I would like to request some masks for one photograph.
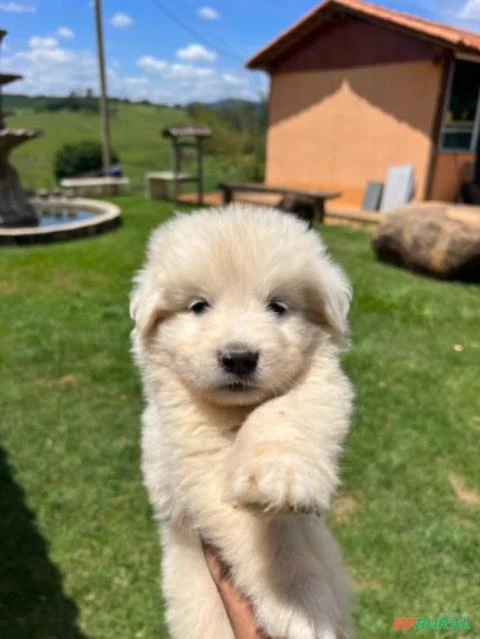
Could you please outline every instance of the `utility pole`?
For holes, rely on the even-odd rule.
[[[3,105],[2,88],[2,84],[0,79],[0,129],[4,129],[5,128],[3,112]],[[0,53],[1,51],[1,47],[3,39],[6,34],[5,30],[0,29]]]
[[[111,163],[109,120],[105,67],[105,59],[103,41],[102,19],[101,12],[101,0],[94,0],[97,46],[97,54],[100,85],[100,94],[99,98],[100,104],[100,116],[101,122],[100,127],[102,146],[102,150],[103,170],[105,175],[108,175]]]

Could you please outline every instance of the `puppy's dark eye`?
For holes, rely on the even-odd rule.
[[[279,316],[283,316],[287,313],[289,309],[287,305],[283,302],[279,300],[271,300],[269,303],[267,309]]]
[[[195,300],[189,305],[188,310],[198,315],[204,313],[210,306],[208,302],[204,300],[198,299],[199,300]]]

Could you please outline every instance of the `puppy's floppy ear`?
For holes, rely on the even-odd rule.
[[[343,271],[326,256],[322,256],[322,259],[317,262],[315,270],[315,285],[309,289],[309,306],[313,314],[313,320],[326,328],[332,337],[333,341],[341,345],[348,330],[347,318],[352,296],[352,291],[350,283]]]
[[[155,328],[166,314],[164,306],[162,303],[162,292],[160,288],[155,286],[154,282],[150,281],[145,273],[141,271],[135,278],[136,285],[130,297],[130,316],[134,320],[136,329],[141,337],[146,338],[150,336]]]
[[[164,262],[163,258],[168,240],[168,234],[171,223],[167,222],[154,231],[150,237],[148,243],[146,260],[143,266],[136,274],[133,280],[134,287],[130,297],[130,316],[135,321],[135,333],[143,339],[150,337],[157,326],[169,313],[166,297]]]

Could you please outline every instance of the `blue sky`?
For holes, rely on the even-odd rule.
[[[267,80],[263,73],[245,71],[242,62],[318,3],[304,0],[103,0],[104,33],[107,59],[109,91],[111,95],[169,103],[184,103],[194,100],[211,101],[227,97],[257,98],[260,92],[266,90]],[[1,69],[22,72],[26,79],[10,87],[10,91],[32,94],[63,95],[73,90],[97,89],[93,9],[91,0],[0,0],[0,27],[10,31],[4,42]],[[480,31],[480,0],[385,0],[374,3],[476,31]]]

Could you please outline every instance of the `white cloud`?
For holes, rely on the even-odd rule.
[[[97,68],[95,55],[89,51],[74,51],[61,48],[57,46],[37,47],[33,46],[29,50],[19,51],[3,59],[3,69],[17,72],[23,75],[24,79],[15,83],[15,92],[31,95],[41,94],[48,95],[65,95],[70,92],[97,86]]]
[[[190,64],[176,63],[169,63],[163,60],[157,59],[151,56],[142,56],[137,61],[137,66],[147,72],[157,73],[168,79],[176,78],[177,79],[191,79],[212,77],[216,73],[210,68],[197,67]]]
[[[15,2],[9,2],[7,3],[0,3],[0,11],[6,12],[19,13],[36,13],[36,7],[28,5],[19,4]]]
[[[210,7],[206,6],[204,6],[199,9],[197,13],[202,18],[208,20],[214,20],[219,18],[220,17],[218,11]]]
[[[137,59],[137,66],[145,71],[150,72],[157,72],[161,73],[168,68],[168,64],[166,61],[157,59],[151,56],[145,55]]]
[[[52,37],[48,37],[32,36],[28,41],[28,46],[32,49],[55,49],[58,45],[58,41]]]
[[[133,20],[128,14],[120,12],[116,12],[111,18],[110,23],[113,27],[118,28],[127,28],[133,25]]]
[[[247,84],[247,80],[245,78],[241,78],[232,74],[228,73],[222,73],[222,78],[227,84],[237,86],[241,86]]]
[[[205,78],[213,77],[215,74],[214,70],[210,68],[201,68],[186,64],[179,63],[175,63],[169,67],[167,77],[188,79]]]
[[[192,62],[196,62],[200,61],[205,62],[212,62],[216,60],[217,56],[215,52],[209,50],[202,45],[198,44],[190,44],[182,49],[177,50],[176,54],[179,59],[185,61]]]
[[[55,35],[60,38],[70,39],[74,37],[74,33],[73,30],[67,27],[60,27],[57,31]]]
[[[458,20],[467,20],[480,21],[480,0],[467,0],[463,6],[460,10],[457,16]]]
[[[215,101],[230,97],[258,99],[258,94],[254,82],[254,74],[242,71],[229,72],[208,66],[179,61],[167,61],[145,54],[136,60],[137,72],[124,73],[118,61],[112,60],[107,69],[107,84],[109,96],[173,104],[194,101]],[[2,59],[2,71],[22,74],[25,78],[14,84],[14,92],[30,95],[64,96],[73,91],[84,92],[88,88],[98,91],[98,73],[95,51],[71,49],[55,39],[33,36],[28,47],[21,51],[9,52]]]
[[[201,67],[186,63],[172,63],[150,56],[142,56],[137,61],[137,67],[150,74],[159,77],[161,83],[158,87],[158,81],[152,76],[151,85],[156,87],[155,92],[159,99],[171,103],[183,103],[193,101],[213,101],[231,97],[257,100],[259,96],[258,88],[255,88],[253,74],[241,71],[244,75],[218,71],[210,67]]]

